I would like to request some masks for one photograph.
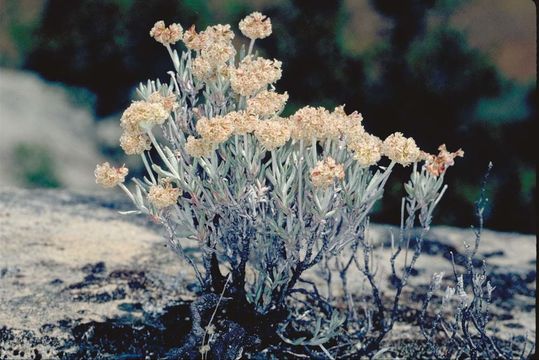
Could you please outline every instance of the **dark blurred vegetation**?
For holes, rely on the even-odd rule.
[[[56,165],[54,159],[47,148],[43,146],[34,144],[20,143],[14,149],[12,156],[13,163],[18,165],[13,167],[18,172],[17,176],[22,180],[24,186],[34,188],[57,188],[62,185],[57,176]]]
[[[450,151],[462,147],[467,153],[446,176],[450,189],[437,215],[439,223],[467,226],[473,222],[473,201],[477,198],[482,175],[491,160],[495,165],[489,185],[490,203],[486,226],[501,230],[535,231],[536,157],[532,145],[535,129],[537,91],[534,80],[518,81],[505,75],[487,54],[470,45],[468,35],[451,24],[450,17],[469,1],[461,0],[371,0],[369,5],[384,24],[378,38],[363,50],[354,52],[347,49],[345,25],[349,19],[348,5],[354,2],[302,0],[260,1],[134,0],[88,0],[72,1],[50,0],[44,3],[39,24],[15,24],[12,30],[19,33],[20,47],[24,49],[24,67],[38,72],[47,79],[87,88],[96,94],[96,116],[104,116],[119,112],[129,103],[133,87],[140,81],[163,76],[172,67],[165,51],[147,35],[155,20],[178,21],[186,27],[195,23],[199,29],[216,22],[227,22],[236,27],[238,20],[253,10],[261,10],[272,18],[274,34],[257,44],[263,55],[283,60],[284,74],[277,88],[289,91],[291,101],[286,110],[289,114],[305,103],[330,107],[345,103],[348,112],[358,109],[365,118],[366,129],[383,138],[395,130],[414,137],[422,149],[434,153],[440,143],[446,143]],[[399,217],[399,200],[403,192],[401,184],[410,169],[398,170],[375,220],[395,223]]]

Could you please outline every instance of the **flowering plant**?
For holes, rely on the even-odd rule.
[[[185,31],[178,23],[167,26],[159,20],[149,34],[167,49],[174,67],[168,84],[150,80],[137,89],[142,100],[133,102],[122,116],[120,145],[127,154],[140,156],[147,172],[143,179],[133,179],[133,189],[123,184],[128,171],[125,167],[115,168],[107,163],[98,166],[95,171],[96,181],[106,187],[120,186],[137,208],[129,213],[144,213],[165,226],[169,243],[192,267],[199,286],[199,297],[193,304],[193,329],[176,353],[196,356],[198,350],[203,357],[234,336],[238,346],[228,348],[232,359],[245,347],[265,348],[276,337],[293,346],[316,347],[328,356],[332,356],[325,344],[335,337],[366,338],[367,321],[359,321],[346,286],[346,273],[355,265],[371,285],[374,320],[381,326],[359,349],[363,354],[373,350],[395,322],[399,296],[421,251],[421,239],[429,227],[433,211],[444,193],[443,174],[462,150],[450,154],[442,144],[439,155],[431,155],[421,151],[414,140],[396,132],[383,140],[365,131],[360,112],[345,113],[343,105],[329,112],[326,108],[306,106],[285,119],[281,113],[288,99],[288,93],[278,93],[273,85],[282,75],[281,61],[262,58],[254,50],[254,43],[272,33],[271,19],[255,11],[239,23],[240,32],[251,41],[238,51],[233,45],[235,35],[229,25],[213,25],[198,33],[193,26]],[[412,175],[405,187],[407,195],[403,202],[403,228],[391,260],[394,277],[400,278],[393,306],[387,309],[371,270],[372,245],[367,236],[369,216],[376,202],[382,198],[386,182],[396,164],[412,167]],[[337,310],[336,297],[331,294],[331,275],[327,281],[327,296],[306,276],[309,272],[329,274],[332,258],[344,284],[346,309]],[[394,261],[404,248],[407,252],[412,230],[418,220],[422,230],[411,262],[405,260],[402,274],[398,274]],[[211,323],[216,315],[207,312],[222,304],[228,308],[228,322]],[[180,54],[172,46],[181,40],[186,49]],[[257,333],[254,340],[245,331],[250,325]],[[198,255],[187,252],[187,247],[197,248]],[[256,327],[248,324],[247,318],[256,319]],[[317,309],[307,316],[306,308]]]

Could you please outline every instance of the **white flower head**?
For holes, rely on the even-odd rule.
[[[268,85],[274,83],[282,77],[281,62],[277,60],[270,60],[259,57],[255,59],[251,56],[246,56],[241,62],[237,68],[231,70],[230,75],[231,88],[234,92],[243,96],[253,96],[259,91],[263,89]]]
[[[290,130],[287,122],[280,119],[273,119],[275,120],[258,121],[257,126],[255,132],[256,137],[264,147],[267,150],[272,150],[276,148],[284,145],[290,138]]]
[[[150,36],[154,38],[158,42],[164,45],[174,44],[182,38],[183,34],[183,29],[180,24],[174,23],[166,27],[164,21],[161,20],[156,22],[150,31]]]
[[[421,154],[420,150],[417,146],[413,138],[408,138],[404,137],[402,133],[396,131],[396,133],[389,135],[384,141],[382,145],[382,150],[384,154],[390,159],[404,166],[407,166],[419,160]]]
[[[145,131],[149,131],[154,125],[162,125],[168,118],[170,113],[164,107],[162,103],[142,101],[135,101],[123,112],[120,122],[123,129],[132,133],[139,133]]]
[[[111,188],[116,186],[124,182],[126,177],[128,173],[128,169],[124,166],[117,168],[113,167],[107,162],[97,165],[94,174],[96,179],[96,183],[101,185],[106,188]]]
[[[264,15],[259,12],[253,12],[239,22],[239,27],[241,32],[248,38],[252,40],[258,39],[262,39],[268,37],[272,32],[272,26],[270,18]]]
[[[177,200],[181,193],[180,189],[172,187],[171,182],[166,180],[162,182],[164,184],[152,185],[148,192],[148,200],[158,209],[162,209],[176,204]]]
[[[320,188],[324,189],[327,188],[333,184],[335,180],[340,180],[344,179],[345,174],[344,170],[344,166],[341,164],[337,164],[335,160],[330,157],[328,157],[323,160],[318,162],[316,166],[312,169],[310,174],[312,183],[315,188]]]

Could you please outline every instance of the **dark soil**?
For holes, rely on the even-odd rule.
[[[517,294],[535,298],[536,296],[536,288],[531,286],[536,282],[536,271],[532,270],[527,272],[508,272],[506,267],[503,269],[494,269],[489,273],[488,278],[491,283],[495,288],[493,292],[493,299],[501,304],[502,302],[512,298]]]
[[[166,308],[163,314],[157,317],[145,316],[143,320],[137,319],[128,315],[122,318],[110,319],[106,322],[94,322],[78,325],[72,329],[74,343],[79,345],[79,350],[68,358],[79,359],[96,359],[100,358],[115,359],[129,359],[162,358],[172,349],[178,346],[191,328],[189,303],[180,303],[176,305]]]

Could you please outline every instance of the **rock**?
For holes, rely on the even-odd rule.
[[[167,306],[175,305],[182,299],[187,300],[192,297],[185,289],[193,275],[176,255],[166,247],[157,227],[140,218],[119,215],[116,211],[131,209],[123,199],[110,195],[75,195],[64,191],[40,190],[33,191],[9,189],[0,192],[0,355],[15,356],[14,351],[23,352],[28,356],[35,350],[45,358],[55,358],[63,354],[78,353],[76,336],[91,337],[86,333],[91,328],[98,332],[111,325],[106,319],[128,318],[132,324],[152,316],[159,318]]]
[[[0,193],[0,358],[55,358],[65,356],[76,358],[95,358],[109,354],[125,358],[155,358],[178,346],[191,327],[189,305],[194,296],[188,289],[193,288],[194,274],[188,266],[166,246],[159,227],[140,216],[121,216],[118,211],[131,209],[129,202],[114,192],[83,194],[54,190],[23,190],[4,188]],[[485,230],[479,251],[479,260],[487,259],[489,278],[497,288],[491,310],[497,320],[491,326],[497,337],[508,339],[513,335],[535,336],[536,253],[534,236],[502,233]],[[464,240],[473,242],[473,231],[443,226],[433,228],[425,242],[424,253],[417,263],[417,270],[410,279],[410,287],[405,290],[405,304],[412,320],[434,272],[445,271],[445,285],[453,285],[450,250],[458,260],[465,252]],[[370,236],[374,244],[385,244],[383,248],[377,245],[374,255],[377,281],[382,285],[382,295],[389,299],[395,290],[391,287],[389,262],[390,234],[398,235],[397,228],[384,225],[371,225]],[[391,348],[392,342],[417,339],[418,329],[414,321],[398,322],[386,341]],[[353,294],[359,297],[368,293],[368,285],[352,273],[349,280]],[[325,283],[320,275],[313,271],[308,274],[325,295]],[[338,281],[332,295],[338,295],[342,292]],[[404,261],[402,255],[397,263],[401,269]],[[457,260],[457,271],[463,271]]]
[[[20,177],[31,176],[28,171],[36,171],[34,162],[26,166],[32,169],[22,169],[23,164],[17,157],[17,151],[32,151],[40,157],[35,161],[50,158],[51,164],[39,164],[39,166],[50,166],[44,170],[55,174],[38,173],[40,177],[53,176],[61,186],[77,190],[91,189],[95,186],[92,174],[96,164],[102,160],[98,150],[93,116],[87,109],[73,104],[69,99],[69,94],[63,87],[43,81],[36,75],[28,72],[0,69],[0,141],[0,185],[19,186],[26,181]]]

